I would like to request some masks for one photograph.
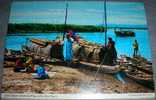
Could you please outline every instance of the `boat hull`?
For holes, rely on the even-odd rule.
[[[25,46],[26,51],[29,51],[34,53],[39,56],[43,56],[47,58],[52,58],[63,59],[63,44],[62,46],[61,41],[56,40],[51,42],[46,43],[46,41],[37,39],[30,39],[30,42],[32,42],[32,45],[28,46]],[[73,51],[74,59],[78,59],[78,60],[90,62],[94,63],[98,63],[99,61],[99,55],[101,47],[100,45],[95,44],[95,45],[85,41],[86,40],[80,40],[80,44],[74,43],[73,44]]]
[[[116,36],[121,37],[134,37],[135,35],[135,33],[130,31],[115,31]]]

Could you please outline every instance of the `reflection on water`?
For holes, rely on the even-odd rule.
[[[137,40],[139,44],[139,53],[143,56],[150,60],[151,60],[151,49],[149,39],[149,35],[147,30],[133,30],[136,34],[136,36],[134,37],[123,37],[125,38],[120,37],[116,37],[112,29],[108,30],[108,37],[112,37],[113,39],[116,43],[116,47],[118,54],[118,56],[122,54],[125,54],[129,56],[132,56],[133,52],[133,47],[132,45],[134,41],[134,39],[138,39]],[[62,35],[62,33],[30,33],[28,34],[20,33],[24,35],[11,35],[6,37],[6,48],[12,49],[19,50],[21,49],[21,45],[25,44],[27,40],[27,38],[33,38],[46,39],[51,40],[55,39],[58,35]],[[94,42],[100,44],[104,44],[104,33],[96,33],[98,32],[93,33],[87,32],[89,33],[78,33],[80,36],[87,40],[91,42]]]

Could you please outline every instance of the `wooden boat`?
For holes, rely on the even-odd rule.
[[[82,67],[83,66],[88,69],[90,69],[96,71],[97,71],[100,66],[100,72],[103,72],[109,74],[113,74],[118,72],[119,70],[118,71],[119,67],[118,65],[111,66],[107,65],[103,65],[91,63],[81,61],[80,63]]]
[[[154,84],[153,75],[151,62],[150,64],[145,58],[139,56],[134,58],[126,57],[125,56],[126,62],[127,63],[119,66],[124,66],[125,68],[124,72],[126,73],[126,76],[135,81],[138,83],[139,83],[145,86],[153,89],[154,88]],[[148,65],[150,66],[147,66]],[[148,67],[150,68],[147,68]]]
[[[20,59],[24,57],[16,56],[4,56],[4,60],[7,61],[17,61],[15,60]]]
[[[22,53],[21,51],[12,50],[8,49],[10,50],[6,49],[5,48],[4,56],[4,60],[11,61],[16,61],[18,59],[23,58]]]
[[[102,46],[95,43],[92,43],[82,39],[81,38],[79,44],[75,43],[73,45],[73,52],[74,58],[72,59],[77,60],[81,61],[80,62],[81,67],[84,66],[85,66],[85,68],[91,69],[95,71],[97,70],[100,65],[99,60],[99,54],[100,50],[102,47]],[[55,40],[51,41],[48,41],[48,43],[46,40],[35,39],[31,38],[33,39],[29,39],[32,44],[33,45],[27,46],[26,50],[27,48],[29,52],[32,52],[37,56],[48,58],[50,58],[63,59],[63,55],[62,51],[63,47],[61,43],[63,41],[59,39],[59,38]],[[116,73],[118,71],[117,68],[119,66],[110,66],[102,65],[101,68],[102,71],[103,69],[103,72],[108,73]],[[84,56],[82,58],[78,58],[80,52],[78,51],[83,48],[84,50]],[[47,45],[45,45],[45,43],[46,41],[47,43]]]
[[[35,39],[30,39],[29,38],[30,42],[43,46],[47,46],[47,41],[43,40]]]
[[[3,68],[15,67],[15,60],[14,62],[12,61],[13,62],[7,61],[5,61],[3,65],[5,67]]]
[[[147,87],[154,89],[154,84],[153,75],[149,74],[139,71],[134,71],[136,72],[128,72],[127,71],[126,76],[130,78],[138,83],[139,83]]]
[[[121,37],[130,37],[128,36],[133,37],[135,36],[135,33],[131,31],[115,31],[116,36]]]
[[[61,41],[57,40],[52,41],[40,39],[38,39],[32,38],[34,39],[29,39],[29,41],[36,44],[44,47],[50,44],[52,45],[56,45],[61,43]]]
[[[153,74],[152,65],[153,64],[149,61],[148,61],[144,58],[140,56],[136,56],[138,57],[129,58],[131,57],[126,57],[126,58],[129,63],[130,61],[132,65],[131,65],[134,69],[137,68],[137,70],[140,70],[144,72],[149,74]]]
[[[106,73],[109,74],[113,74],[118,72],[119,66],[117,65],[111,66],[105,65],[101,65],[97,63],[97,64],[87,62],[81,61],[80,60],[79,64],[75,58],[73,62],[72,61],[72,66],[70,67],[85,69],[92,71],[97,71],[100,66],[100,72]],[[33,60],[33,63],[36,64],[40,63],[47,64],[52,64],[58,66],[63,66],[67,64],[63,61],[58,59],[55,59],[55,61],[50,60],[48,61],[47,59],[47,61],[43,58],[39,58],[35,57]],[[16,58],[16,57],[11,59],[14,59],[12,60],[9,59],[5,60],[4,66],[5,68],[8,67],[15,67],[15,61],[20,57]]]
[[[27,46],[23,46],[24,48],[22,49],[26,50],[25,49],[32,52],[36,53],[37,55],[44,56],[48,57],[53,58],[61,59],[63,57],[62,52],[63,46],[61,42],[64,42],[58,38],[58,39],[52,41],[48,41],[39,39],[29,39],[32,44],[32,45]],[[84,57],[80,59],[83,61],[86,61],[96,63],[100,62],[99,61],[99,55],[100,49],[102,46],[95,43],[93,43],[86,41],[82,39],[81,38],[79,44],[75,43],[73,45],[73,52],[75,60],[77,58],[78,58],[80,51],[80,49],[84,48],[84,53],[83,51]]]
[[[121,37],[134,37],[135,36],[135,32],[126,30],[120,30],[122,29],[118,30],[115,29],[114,34],[115,32],[116,36]]]

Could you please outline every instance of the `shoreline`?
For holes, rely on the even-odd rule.
[[[66,30],[74,30],[76,32],[104,32],[106,29],[106,27],[101,25],[83,25],[67,24],[68,25],[60,24],[48,24],[32,23],[26,23],[28,24],[24,23],[19,24],[13,23],[15,24],[10,23],[9,25],[8,23],[8,34],[17,33],[48,33],[61,32],[63,33],[68,31]],[[146,30],[149,28],[145,27],[141,27],[129,26],[130,27],[126,26],[124,27],[122,26],[108,26],[107,29],[125,29],[130,30],[131,28],[131,30],[135,29],[142,30]]]
[[[32,35],[46,34],[53,34],[54,33],[63,34],[63,32],[58,32],[54,31],[56,32],[17,32],[11,33],[7,33],[6,36],[32,36],[30,35],[34,36]],[[100,34],[105,32],[101,32],[97,31],[98,32],[75,32],[79,34],[80,33],[85,33],[83,34],[88,33],[93,33],[94,34],[95,33]],[[128,28],[126,29],[139,30],[148,30],[148,28]],[[108,28],[108,30],[114,30],[114,28]],[[127,28],[122,28],[125,29]],[[67,32],[66,31],[66,33],[67,33]],[[22,34],[21,35],[21,33],[22,33]],[[114,34],[115,34],[115,33],[114,32]]]

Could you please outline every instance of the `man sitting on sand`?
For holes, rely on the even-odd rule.
[[[24,63],[23,59],[21,58],[20,58],[16,60],[16,63],[14,68],[14,72],[22,72],[20,71],[25,70]]]
[[[41,62],[36,69],[35,73],[36,71],[36,73],[33,74],[33,78],[38,79],[48,79],[49,77],[45,69],[43,64]]]

